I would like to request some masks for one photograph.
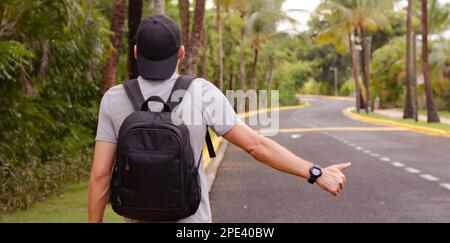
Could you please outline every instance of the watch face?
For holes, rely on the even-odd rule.
[[[313,168],[312,171],[311,171],[314,176],[318,176],[322,173],[321,172],[319,169],[315,168]]]

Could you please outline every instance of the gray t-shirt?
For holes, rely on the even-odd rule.
[[[180,117],[187,126],[190,133],[190,140],[195,158],[195,162],[199,160],[203,150],[204,140],[206,133],[206,126],[209,126],[219,136],[223,136],[240,122],[240,121],[229,102],[219,89],[211,83],[203,79],[194,80],[182,102],[173,112]],[[118,133],[123,122],[133,111],[132,105],[122,85],[117,85],[109,90],[104,96],[101,103],[99,114],[99,119],[96,140],[113,143],[117,143]],[[179,221],[181,223],[205,223],[212,222],[211,212],[210,208],[207,182],[202,159],[199,171],[202,193],[202,197],[198,211],[192,216]],[[145,99],[154,96],[158,96],[167,101],[174,84],[179,75],[175,73],[172,77],[164,81],[155,81],[145,80],[140,77],[138,79],[140,87]],[[150,103],[149,107],[153,111],[158,111],[162,110],[162,105],[157,103]]]

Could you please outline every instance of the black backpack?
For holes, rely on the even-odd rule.
[[[174,221],[186,218],[197,212],[201,198],[201,190],[198,171],[201,157],[199,161],[195,161],[190,142],[189,130],[186,125],[176,125],[172,122],[171,112],[182,101],[172,102],[172,96],[175,91],[186,91],[194,79],[188,76],[180,76],[177,80],[167,102],[156,96],[144,99],[137,80],[130,80],[124,83],[125,90],[135,110],[131,115],[126,118],[120,128],[115,163],[110,187],[112,208],[118,214],[127,218],[151,222],[160,221]],[[164,108],[162,112],[149,111],[148,102],[159,102],[163,104]],[[215,157],[210,135],[207,130],[206,141],[210,157]]]

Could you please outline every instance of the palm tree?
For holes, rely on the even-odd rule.
[[[250,18],[249,25],[248,29],[250,29],[251,47],[253,51],[253,63],[252,67],[250,87],[254,90],[258,89],[257,78],[256,74],[257,72],[257,67],[260,57],[260,49],[262,45],[266,42],[271,40],[280,35],[283,35],[283,33],[277,31],[277,24],[282,21],[286,21],[292,24],[296,23],[296,21],[288,16],[281,9],[281,5],[282,1],[277,1],[278,4],[273,4],[269,5],[269,1],[265,4],[269,6],[263,6],[263,8],[253,13]],[[274,3],[273,1],[270,3]]]
[[[282,0],[270,0],[272,1],[260,0],[251,1],[243,0],[233,0],[231,5],[239,14],[241,18],[240,43],[240,61],[239,65],[240,89],[245,90],[246,88],[246,75],[247,77],[246,68],[246,37],[250,37],[251,41],[251,47],[253,55],[253,62],[251,74],[251,80],[250,85],[251,89],[257,89],[257,81],[256,72],[259,59],[259,49],[262,44],[268,37],[276,32],[276,23],[285,20],[292,22],[296,22],[287,16],[285,12],[281,11],[281,7],[284,1]]]
[[[129,27],[128,34],[128,77],[131,79],[137,78],[139,75],[137,65],[137,61],[134,54],[134,48],[137,42],[136,39],[136,35],[138,27],[141,21],[143,9],[143,0],[129,0],[128,11],[128,29]]]
[[[113,48],[112,52],[109,57],[103,70],[103,77],[101,87],[101,95],[104,95],[110,88],[116,84],[117,68],[119,60],[120,50],[120,45],[122,37],[124,22],[125,22],[126,2],[125,0],[115,0],[113,7],[112,17],[111,24],[111,30],[113,34],[110,36]]]
[[[440,119],[435,106],[433,98],[433,93],[429,76],[429,62],[428,33],[428,4],[427,0],[421,0],[421,11],[422,15],[421,19],[422,27],[422,51],[423,73],[424,78],[426,94],[428,123],[439,123]]]
[[[348,51],[351,57],[353,65],[353,76],[355,81],[356,93],[356,104],[357,108],[363,104],[369,102],[364,102],[360,89],[358,89],[359,83],[359,60],[359,53],[355,53],[356,45],[352,42],[357,40],[362,48],[363,53],[369,53],[366,35],[367,30],[371,31],[384,30],[391,30],[389,16],[393,10],[393,0],[385,0],[381,1],[375,0],[330,0],[324,2],[318,7],[317,12],[325,18],[329,25],[329,27],[320,33],[317,38],[320,43],[333,45],[338,53],[342,54]],[[369,75],[370,68],[368,60],[363,59],[363,78],[366,90],[366,101],[370,101],[370,73]],[[369,105],[365,105],[367,113]],[[348,45],[348,50],[345,49]]]
[[[412,16],[413,2],[412,0],[408,0],[407,17],[407,22],[406,20],[407,25],[406,42],[406,83],[405,82],[406,88],[406,97],[404,110],[404,114],[403,119],[413,119],[415,116],[415,109],[413,103],[411,83],[412,74],[411,69],[411,51],[413,38],[412,33]]]
[[[278,23],[284,21],[294,25],[298,22],[294,18],[289,17],[282,7],[284,0],[272,0],[270,1],[261,1],[253,7],[253,13],[251,14],[248,26],[249,31],[249,35],[251,39],[251,47],[253,51],[253,63],[251,77],[251,89],[255,90],[258,88],[256,72],[258,63],[260,58],[259,56],[261,47],[265,42],[269,41],[269,42],[279,36],[283,36],[285,34],[277,30]],[[273,67],[275,65],[268,65]]]

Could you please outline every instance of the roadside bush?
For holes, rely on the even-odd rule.
[[[317,82],[317,81],[313,79],[309,79],[303,86],[301,89],[301,93],[304,94],[317,95],[319,94],[328,95],[330,92],[329,86],[322,82]]]
[[[292,63],[285,62],[278,67],[275,72],[274,84],[274,88],[280,92],[280,105],[283,106],[291,105],[295,105],[299,104],[299,99],[296,97],[297,93],[297,88],[296,84],[295,73],[296,68]]]
[[[353,79],[349,79],[342,85],[339,91],[339,94],[342,96],[350,96],[354,95],[355,89],[355,84]]]
[[[372,93],[374,97],[380,97],[380,108],[393,107],[403,103],[402,95],[404,92],[404,85],[406,76],[405,67],[405,55],[406,45],[403,37],[398,37],[393,39],[386,45],[377,50],[373,54],[371,80],[372,78],[371,87]]]
[[[297,91],[295,88],[295,81],[292,79],[288,79],[284,81],[279,83],[278,82],[277,88],[280,92],[280,106],[285,106],[298,105],[300,102],[296,95],[297,95]]]
[[[107,21],[94,9],[88,6],[93,1],[69,0],[54,1],[34,0],[19,1],[5,0],[0,3],[0,77],[0,142],[0,214],[19,209],[25,209],[32,203],[59,192],[62,184],[78,181],[82,178],[86,178],[91,158],[99,98],[98,81],[103,61],[110,47]],[[3,25],[14,28],[1,29]],[[9,14],[1,16],[7,10]]]

